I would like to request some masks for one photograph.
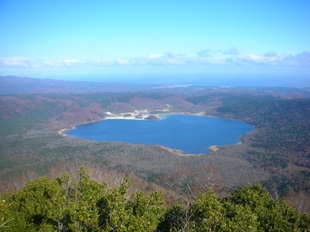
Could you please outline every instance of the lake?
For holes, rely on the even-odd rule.
[[[203,154],[211,151],[207,148],[212,145],[230,145],[239,142],[241,136],[254,129],[254,126],[240,121],[210,117],[193,115],[173,114],[161,115],[161,120],[140,120],[118,119],[109,119],[93,123],[79,125],[74,129],[66,131],[66,135],[77,138],[82,138],[96,141],[117,142],[125,142],[133,144],[140,144],[159,145],[174,149],[181,150],[185,153],[192,154]]]

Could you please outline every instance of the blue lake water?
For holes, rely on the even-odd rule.
[[[109,119],[98,122],[80,125],[74,129],[66,131],[67,135],[72,137],[100,141],[126,142],[134,144],[145,144],[160,145],[174,149],[182,150],[184,153],[193,154],[201,154],[210,152],[208,147],[212,145],[230,145],[239,142],[239,137],[254,129],[254,126],[240,121],[209,117],[192,115],[173,114],[171,115],[163,115],[162,120],[137,120]]]

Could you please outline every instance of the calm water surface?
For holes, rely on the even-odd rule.
[[[184,153],[197,154],[209,153],[211,151],[207,148],[211,145],[227,145],[234,144],[240,141],[239,137],[254,129],[254,126],[240,121],[209,117],[192,115],[171,114],[173,115],[163,115],[162,120],[137,120],[109,119],[94,123],[85,124],[77,126],[76,129],[66,131],[66,134],[72,137],[88,139],[98,141],[128,142],[134,144],[145,144],[160,145],[174,149],[182,150]]]

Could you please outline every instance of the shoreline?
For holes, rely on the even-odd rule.
[[[82,125],[86,124],[99,122],[105,120],[147,120],[153,120],[151,119],[146,119],[151,116],[153,116],[148,113],[146,114],[136,113],[138,112],[130,113],[122,113],[118,115],[117,114],[113,114],[109,112],[107,112],[107,116],[103,118],[98,120],[94,120],[80,123],[74,124],[68,127],[58,130],[57,133],[63,137],[68,137],[68,136],[65,132],[68,130],[72,130],[76,128],[76,126]],[[160,114],[154,114],[152,115],[159,119],[157,120],[161,120],[161,117],[157,115],[162,115]],[[129,116],[126,115],[131,115]]]
[[[154,145],[157,146],[165,150],[169,151],[172,155],[184,157],[197,156],[203,155],[201,154],[184,154],[182,150],[175,149],[167,147],[160,145]]]
[[[63,137],[68,137],[68,136],[65,132],[68,130],[72,130],[76,128],[76,126],[82,125],[85,124],[99,122],[105,119],[101,119],[99,120],[94,120],[81,123],[74,124],[68,127],[64,128],[61,129],[56,132]]]
[[[208,147],[208,149],[214,152],[218,151],[220,148],[221,147],[216,145],[212,145]]]
[[[136,110],[135,112],[129,112],[117,114],[114,114],[110,112],[106,112],[107,116],[103,118],[102,119],[89,121],[75,124],[73,124],[68,127],[63,128],[57,131],[57,133],[63,137],[68,137],[68,136],[65,132],[68,130],[72,130],[76,128],[76,126],[82,125],[90,123],[94,123],[99,122],[105,120],[160,120],[164,119],[163,115],[171,115],[175,114],[190,115],[202,116],[207,117],[217,118],[219,117],[206,115],[205,116],[204,112],[198,112],[194,113],[186,112],[167,112],[163,111],[163,113],[158,113],[152,114],[146,110],[142,110],[140,111]],[[155,119],[148,119],[148,117],[152,117],[153,116],[157,118]]]
[[[142,110],[140,111],[136,110],[135,112],[129,112],[117,114],[109,113],[111,112],[106,112],[107,116],[103,118],[98,120],[94,120],[81,123],[74,124],[68,127],[58,130],[57,133],[64,138],[69,137],[65,132],[69,130],[72,130],[76,128],[76,126],[86,124],[99,122],[105,120],[157,120],[161,120],[165,119],[164,115],[171,115],[175,114],[188,115],[193,115],[214,118],[220,118],[216,116],[205,115],[204,112],[198,112],[194,113],[186,112],[168,112],[158,113],[152,114],[146,110]],[[164,149],[169,151],[172,154],[178,156],[192,156],[203,155],[201,154],[185,154],[181,151],[183,150],[178,150],[167,147],[161,145],[157,145],[160,147]],[[215,145],[211,145],[207,148],[212,152],[215,152],[219,150],[221,146]],[[239,141],[235,145],[241,144],[243,142]]]

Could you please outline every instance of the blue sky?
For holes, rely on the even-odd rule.
[[[261,74],[295,74],[310,75],[310,0],[255,0],[249,1],[239,0],[219,1],[197,0],[158,0],[154,1],[122,0],[95,0],[87,1],[67,0],[63,1],[51,0],[0,0],[0,75],[15,75],[41,77],[73,75],[138,74],[144,73],[155,74],[227,74],[242,75]]]

